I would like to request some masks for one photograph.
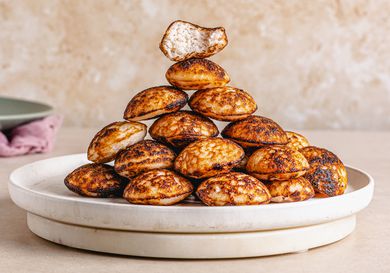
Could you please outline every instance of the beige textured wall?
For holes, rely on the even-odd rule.
[[[284,1],[186,1],[182,0],[160,1],[106,1],[0,0],[0,94],[41,100],[50,103],[66,116],[67,125],[92,126],[101,126],[113,120],[120,119],[125,106],[133,94],[148,87],[166,83],[164,75],[171,62],[159,51],[158,44],[163,33],[170,22],[176,19],[183,19],[207,26],[225,26],[229,39],[229,46],[212,58],[229,72],[232,79],[231,85],[245,89],[252,93],[258,101],[260,114],[272,117],[282,125],[291,128],[313,128],[390,129],[390,1],[363,0],[359,1],[312,1],[308,0]]]

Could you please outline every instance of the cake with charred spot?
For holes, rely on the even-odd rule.
[[[120,176],[115,172],[113,167],[106,164],[93,163],[89,163],[81,166],[76,169],[66,176],[64,183],[68,189],[78,194],[83,196],[100,198],[117,196],[121,196],[123,190],[129,181],[126,179]]]
[[[188,98],[188,94],[183,91],[172,86],[157,86],[142,91],[137,94],[131,99],[126,108],[124,114],[124,119],[128,120],[137,121],[146,120],[161,116],[161,115],[169,113],[177,112],[187,104]]]
[[[259,149],[250,156],[246,166],[248,173],[261,180],[265,180],[272,181],[276,180],[281,181],[299,177],[305,174],[309,168],[309,164],[304,156],[300,152],[285,146],[268,146]]]
[[[268,145],[284,145],[288,143],[288,139],[286,134],[284,130],[274,121],[268,118],[260,116],[250,116],[248,118],[230,123],[225,127],[221,134],[225,138],[231,139],[239,144],[244,148],[248,149],[259,148]]]
[[[217,136],[219,132],[217,127],[211,120],[196,113],[188,111],[181,111],[174,113],[165,115],[156,120],[149,129],[150,136],[155,140],[171,146],[178,149],[182,149],[190,143],[200,139]]]
[[[303,155],[305,156],[309,163],[310,167],[305,176],[312,184],[318,196],[327,197],[339,195],[344,193],[346,189],[348,182],[346,169],[344,165],[340,159],[333,153],[323,148],[313,146],[309,146],[300,150]]]
[[[164,145],[153,140],[143,140],[131,146],[119,153],[115,160],[115,165],[114,163],[115,171],[120,175],[128,178],[132,178],[142,173],[155,169],[171,169],[173,165],[176,155],[170,148]]]

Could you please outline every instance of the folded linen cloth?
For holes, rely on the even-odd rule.
[[[51,151],[54,145],[56,135],[62,123],[63,117],[60,115],[52,115],[39,120],[36,120],[26,124],[21,125],[11,130],[7,137],[4,133],[0,131],[0,157],[7,157],[37,153],[43,153]]]

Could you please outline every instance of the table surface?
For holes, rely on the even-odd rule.
[[[313,145],[324,147],[336,153],[347,164],[365,170],[373,176],[376,184],[374,198],[368,208],[358,214],[357,228],[351,235],[340,241],[330,245],[310,250],[303,253],[244,259],[216,260],[196,260],[151,259],[104,254],[74,249],[55,244],[41,239],[28,230],[26,222],[26,212],[12,203],[9,196],[7,186],[9,174],[14,169],[27,163],[46,158],[68,154],[84,152],[90,140],[97,130],[89,128],[62,128],[59,133],[56,147],[52,153],[0,159],[0,272],[62,272],[151,272],[155,273],[168,272],[269,272],[355,272],[390,272],[390,206],[388,200],[390,193],[390,132],[330,131],[302,131],[309,139]]]

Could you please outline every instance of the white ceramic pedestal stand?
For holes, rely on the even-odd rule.
[[[42,238],[60,244],[76,248],[116,254],[150,257],[190,259],[207,259],[236,258],[262,256],[304,251],[308,249],[325,245],[335,242],[347,236],[354,230],[356,221],[355,215],[327,223],[303,227],[279,230],[238,233],[206,233],[202,234],[178,233],[156,233],[124,231],[84,227],[54,221],[28,213],[28,225],[31,231]]]

